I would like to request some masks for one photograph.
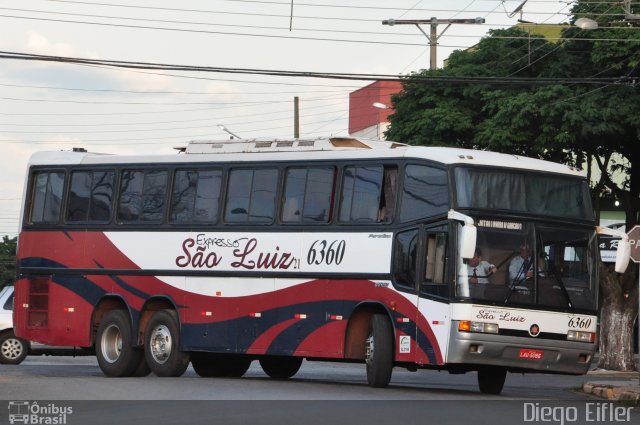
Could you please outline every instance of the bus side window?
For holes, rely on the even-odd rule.
[[[204,222],[213,223],[217,221],[218,215],[222,176],[222,170],[177,170],[175,174],[171,203],[170,221],[174,223]]]
[[[394,280],[397,286],[415,291],[417,279],[416,269],[417,265],[417,252],[419,236],[418,230],[411,230],[396,234],[394,248]]]
[[[443,297],[448,297],[449,293],[449,287],[446,280],[447,250],[447,233],[429,233],[427,236],[425,270],[424,279],[421,285],[421,292],[432,295]]]
[[[398,169],[394,166],[385,166],[384,171],[384,176],[383,189],[380,204],[378,222],[391,223],[394,219],[396,210],[398,186]]]
[[[58,223],[60,216],[61,207],[64,184],[64,172],[39,172],[34,174],[31,198],[31,206],[30,223]]]
[[[449,193],[447,175],[446,171],[441,169],[422,165],[407,165],[405,169],[405,174],[400,217],[400,222],[406,222],[446,213],[449,207]]]
[[[127,223],[144,221],[149,222],[158,222],[162,221],[167,181],[167,170],[148,170],[146,171],[124,171],[122,174],[118,215],[118,221]]]
[[[274,220],[275,202],[278,183],[278,169],[238,169],[230,171],[227,192],[227,202],[224,219],[230,223],[261,223],[268,224]]]
[[[83,223],[88,221],[95,222],[108,222],[111,217],[115,175],[113,171],[98,171],[92,172],[90,171],[84,172],[72,172],[67,209],[67,222]]]
[[[344,169],[342,188],[342,196],[340,208],[339,219],[342,222],[369,223],[374,223],[379,221],[382,196],[382,191],[384,172],[383,166],[349,166]]]
[[[327,223],[330,219],[330,215],[333,197],[335,172],[333,167],[325,167],[321,168],[292,168],[287,170],[285,184],[284,202],[281,217],[283,222],[290,223]]]

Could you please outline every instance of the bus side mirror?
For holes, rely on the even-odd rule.
[[[615,271],[618,273],[624,273],[628,267],[630,256],[631,251],[629,242],[628,237],[623,237],[618,243],[616,254]]]
[[[477,235],[477,229],[474,224],[474,220],[470,217],[452,209],[448,211],[448,218],[450,219],[459,221],[463,223],[459,235],[460,239],[459,242],[460,256],[464,259],[472,259],[474,255],[475,251]]]
[[[461,233],[460,250],[460,254],[463,259],[469,259],[473,258],[475,252],[477,233],[477,229],[474,225],[470,224],[466,224],[462,226]]]

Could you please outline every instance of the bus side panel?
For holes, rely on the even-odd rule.
[[[65,281],[65,285],[72,287],[79,287],[85,282],[85,278],[73,277],[58,277],[54,279],[47,277],[35,277],[19,280],[16,285],[16,295],[14,306],[14,317],[16,329],[19,337],[49,345],[88,347],[90,343],[90,321],[93,308],[93,304],[74,291],[66,288],[55,281],[60,279]]]
[[[299,344],[294,353],[295,356],[318,356],[319,353],[322,353],[322,357],[331,358],[340,358],[344,357],[344,341],[347,325],[347,320],[337,320],[326,324],[313,332],[309,335]]]

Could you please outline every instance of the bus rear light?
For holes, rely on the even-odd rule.
[[[570,330],[567,334],[567,340],[572,341],[584,342],[591,343],[595,342],[596,334],[591,332],[577,331]]]
[[[459,322],[458,330],[462,332],[488,333],[499,334],[499,328],[498,324],[492,323],[479,322],[469,321],[464,320]]]

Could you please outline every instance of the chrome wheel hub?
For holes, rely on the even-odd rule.
[[[158,325],[153,329],[150,340],[150,352],[154,360],[159,364],[164,364],[168,359],[172,350],[172,340],[170,330],[164,325]]]
[[[122,350],[123,341],[122,340],[122,336],[119,328],[115,324],[111,324],[104,331],[101,338],[101,353],[103,358],[109,363],[115,363],[120,357]]]

